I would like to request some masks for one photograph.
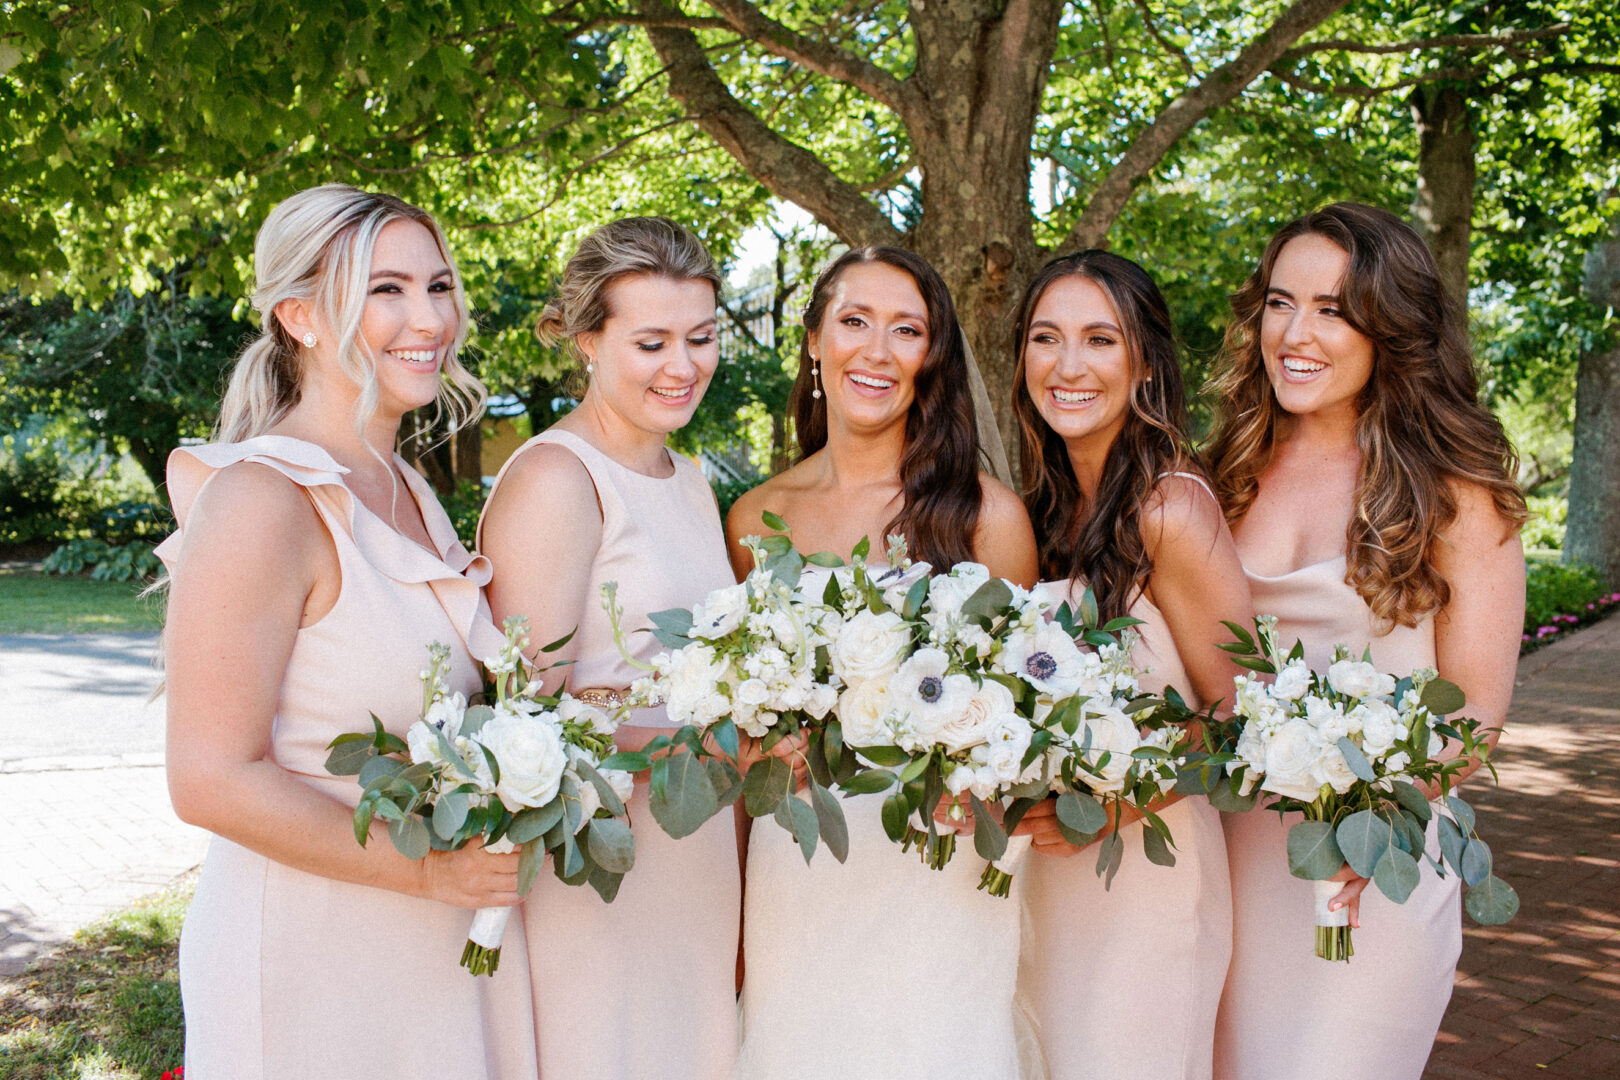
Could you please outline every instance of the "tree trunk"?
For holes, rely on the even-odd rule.
[[[482,423],[474,420],[455,432],[450,441],[453,474],[457,481],[468,480],[481,485],[483,476],[481,457],[482,439]]]
[[[1458,303],[1466,306],[1469,272],[1471,219],[1475,184],[1475,141],[1465,89],[1455,84],[1421,84],[1412,92],[1410,103],[1419,135],[1418,184],[1412,210],[1415,225],[1434,256],[1444,285]]]
[[[178,444],[178,437],[167,440],[167,446],[141,439],[129,438],[129,454],[146,475],[154,487],[157,501],[166,509],[171,509],[166,483],[166,464],[168,455]]]
[[[1578,365],[1573,457],[1570,473],[1564,559],[1594,565],[1612,588],[1620,587],[1620,342],[1611,341],[1609,348],[1582,354]],[[1585,264],[1587,296],[1597,306],[1620,310],[1620,222],[1613,237],[1588,255]]]

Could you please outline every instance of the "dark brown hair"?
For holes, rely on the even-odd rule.
[[[801,457],[807,457],[827,445],[827,399],[815,397],[808,334],[819,331],[835,286],[848,267],[879,262],[906,272],[914,281],[925,305],[929,346],[915,379],[915,395],[906,419],[906,446],[898,467],[904,502],[884,532],[905,535],[911,555],[942,568],[973,559],[973,541],[982,499],[979,471],[979,446],[968,380],[966,354],[949,291],[936,271],[916,254],[890,245],[852,249],[828,265],[817,278],[804,314],[805,338],[801,344],[799,370],[789,401]]]
[[[1017,363],[1014,378],[1013,409],[1019,423],[1024,477],[1024,499],[1037,534],[1042,578],[1084,578],[1094,592],[1103,621],[1124,615],[1154,569],[1141,535],[1141,515],[1163,473],[1200,471],[1187,447],[1185,398],[1171,320],[1164,298],[1150,276],[1136,263],[1109,252],[1094,249],[1052,260],[1040,271],[1027,289],[1017,320]],[[1026,385],[1026,357],[1031,319],[1042,296],[1054,282],[1073,275],[1093,281],[1107,296],[1121,327],[1129,363],[1130,398],[1124,425],[1108,450],[1096,493],[1089,506],[1074,473],[1067,445],[1040,414]]]
[[[1277,428],[1285,414],[1275,397],[1260,349],[1260,326],[1273,266],[1286,243],[1303,235],[1321,235],[1350,256],[1340,291],[1342,318],[1373,344],[1373,370],[1359,397],[1355,433],[1362,460],[1346,539],[1347,579],[1378,619],[1409,626],[1448,603],[1451,589],[1432,564],[1435,545],[1458,513],[1451,480],[1483,486],[1506,522],[1517,528],[1526,518],[1525,501],[1514,480],[1517,458],[1498,420],[1481,404],[1463,311],[1443,286],[1432,256],[1416,232],[1390,212],[1361,204],[1337,203],[1289,223],[1271,239],[1257,268],[1234,295],[1224,354],[1212,386],[1217,393],[1216,425],[1206,454],[1228,522],[1238,523],[1252,504],[1276,444]]]

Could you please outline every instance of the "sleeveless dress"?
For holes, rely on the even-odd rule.
[[[216,835],[211,842],[181,935],[179,965],[185,1017],[187,1074],[197,1080],[264,1080],[335,1075],[380,1080],[416,1075],[431,1061],[435,1077],[527,1080],[535,1075],[530,987],[521,926],[507,930],[507,961],[493,978],[472,978],[458,963],[474,911],[300,871]],[[426,482],[396,456],[394,465],[404,475],[438,554],[432,554],[373,514],[344,485],[345,470],[316,444],[281,436],[262,436],[242,442],[179,449],[169,458],[168,486],[180,529],[157,549],[174,579],[184,578],[180,539],[197,493],[216,472],[241,461],[270,466],[303,488],[334,541],[343,581],[335,605],[321,620],[299,630],[281,685],[272,731],[271,758],[299,780],[349,808],[357,804],[361,789],[353,777],[334,777],[324,770],[328,742],[339,733],[367,730],[373,711],[391,733],[403,737],[420,710],[420,673],[432,641],[450,645],[453,663],[452,689],[471,694],[482,686],[470,649],[490,656],[500,643],[480,590],[491,574],[486,560],[468,554]]]
[[[1052,1080],[1077,1080],[1094,1077],[1109,1080],[1208,1080],[1212,1072],[1212,1043],[1217,1008],[1232,951],[1232,902],[1220,816],[1202,796],[1178,800],[1160,814],[1175,840],[1176,866],[1163,868],[1148,861],[1142,851],[1142,821],[1124,826],[1125,855],[1110,889],[1095,872],[1095,850],[1063,858],[1031,854],[1021,872],[1030,912],[1019,973],[1019,995],[1034,1020]],[[1172,685],[1191,706],[1198,702],[1163,613],[1141,592],[1128,611],[1143,622],[1131,659],[1148,673],[1140,683],[1153,693]],[[1081,582],[1047,582],[1053,594],[1079,601]]]
[[[740,915],[740,877],[733,818],[724,812],[679,842],[666,835],[649,813],[647,784],[641,782],[628,804],[636,843],[635,864],[610,905],[591,888],[565,886],[546,867],[522,906],[528,938],[541,1076],[551,1080],[640,1080],[714,1080],[729,1074],[737,1047],[735,973]],[[601,544],[591,569],[587,607],[577,632],[577,662],[567,670],[569,687],[626,688],[640,673],[619,656],[606,615],[597,602],[601,583],[616,580],[629,648],[643,660],[661,649],[652,635],[634,632],[649,625],[648,613],[693,604],[715,589],[734,584],[714,497],[696,464],[671,453],[676,473],[669,478],[652,478],[622,466],[573,433],[551,428],[523,444],[497,476],[497,488],[513,460],[537,443],[559,445],[580,459],[595,485],[603,520]],[[674,730],[660,708],[635,713],[625,726]]]
[[[1461,946],[1460,886],[1455,874],[1440,877],[1422,860],[1420,883],[1404,904],[1393,904],[1372,884],[1360,896],[1361,927],[1354,931],[1355,956],[1347,963],[1326,962],[1314,956],[1312,884],[1289,875],[1285,845],[1287,831],[1300,817],[1259,811],[1223,817],[1230,863],[1234,914],[1234,949],[1216,1028],[1216,1076],[1222,1080],[1367,1080],[1417,1080],[1422,1073],[1450,997]],[[1278,638],[1285,648],[1300,638],[1312,670],[1325,671],[1333,644],[1345,644],[1357,658],[1369,644],[1375,666],[1398,677],[1435,663],[1434,626],[1427,618],[1414,627],[1378,628],[1362,598],[1345,581],[1346,561],[1343,555],[1272,578],[1247,572],[1257,613],[1279,615]],[[1432,823],[1427,846],[1439,854]]]

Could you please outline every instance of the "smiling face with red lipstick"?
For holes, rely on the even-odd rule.
[[[1267,283],[1259,334],[1261,355],[1279,405],[1290,414],[1353,419],[1359,409],[1360,397],[1373,372],[1374,343],[1346,320],[1341,296],[1351,256],[1327,237],[1307,232],[1287,242],[1279,251]]]

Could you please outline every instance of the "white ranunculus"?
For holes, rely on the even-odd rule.
[[[1003,684],[987,678],[972,694],[961,713],[949,719],[939,731],[938,741],[952,754],[974,745],[986,741],[993,725],[1005,717],[1015,715],[1016,704],[1010,691]]]
[[[406,740],[411,761],[415,764],[426,764],[437,768],[447,764],[446,760],[440,752],[437,733],[433,727],[424,721],[419,720],[408,729]]]
[[[499,711],[479,731],[478,740],[495,758],[501,775],[493,791],[508,809],[515,812],[518,808],[543,806],[555,798],[568,759],[557,727],[548,722]]]
[[[670,718],[678,723],[705,723],[714,718],[702,719],[715,710],[712,698],[719,697],[716,687],[731,676],[729,659],[709,645],[689,645],[671,654],[664,666],[658,688],[667,705]]]
[[[975,796],[982,800],[987,800],[995,798],[1001,785],[1001,781],[995,771],[988,765],[983,765],[972,770],[972,780],[968,787],[969,791]]]
[[[1288,661],[1282,670],[1277,674],[1272,687],[1272,695],[1283,700],[1298,701],[1309,688],[1312,672],[1302,659]]]
[[[944,779],[945,787],[952,798],[959,796],[973,785],[975,775],[975,771],[972,767],[964,765],[954,768]]]
[[[1033,736],[1033,730],[1024,719],[1009,711],[1000,716],[991,727],[988,733],[985,766],[994,776],[998,784],[1012,784],[1020,779],[1024,771],[1022,760],[1028,749]]]
[[[1397,775],[1402,773],[1410,763],[1409,755],[1404,751],[1399,751],[1388,756],[1383,763],[1386,773],[1390,775]]]
[[[960,614],[962,606],[968,598],[990,579],[989,571],[985,566],[975,563],[966,562],[955,565],[948,574],[936,576],[930,580],[928,589],[930,621],[956,619]]]
[[[626,770],[612,769],[599,769],[599,771],[621,801],[628,803],[634,793],[635,781],[634,774]]]
[[[1322,744],[1314,728],[1304,720],[1291,718],[1273,732],[1266,748],[1264,775],[1260,785],[1263,790],[1305,802],[1313,802],[1321,785],[1314,778],[1313,767],[1321,753]]]
[[[1076,736],[1076,746],[1085,744],[1089,737],[1089,748],[1082,759],[1095,766],[1107,752],[1109,761],[1100,768],[1100,775],[1088,771],[1084,773],[1085,782],[1093,791],[1104,793],[1122,790],[1125,778],[1133,762],[1131,754],[1140,744],[1139,731],[1130,717],[1110,701],[1093,699],[1082,706],[1082,722]]]
[[[1361,731],[1363,752],[1372,760],[1379,760],[1392,749],[1397,737],[1398,714],[1394,708],[1383,701],[1372,699],[1359,703],[1352,714],[1359,720]]]
[[[1338,739],[1348,734],[1350,730],[1350,722],[1343,709],[1342,703],[1334,702],[1315,696],[1307,696],[1305,700],[1306,718],[1316,729],[1320,739],[1329,744],[1336,743]]]
[[[893,745],[893,733],[887,723],[888,703],[888,688],[884,681],[874,679],[861,682],[845,690],[838,700],[837,711],[841,724],[844,743],[853,746]]]
[[[713,640],[723,637],[737,629],[749,612],[749,600],[747,586],[742,583],[713,591],[693,608],[691,636]]]
[[[556,706],[556,715],[560,721],[583,724],[596,734],[612,735],[617,726],[609,715],[603,709],[571,696],[564,695]]]
[[[1363,698],[1383,692],[1388,693],[1393,691],[1393,681],[1387,676],[1382,676],[1371,663],[1346,659],[1333,663],[1326,674],[1329,684],[1337,693],[1354,698]],[[1382,685],[1386,680],[1390,684],[1387,690],[1382,690]]]
[[[879,614],[864,610],[845,622],[829,651],[834,671],[841,680],[851,686],[868,679],[887,679],[898,669],[910,644],[910,629],[901,617],[892,611]]]

